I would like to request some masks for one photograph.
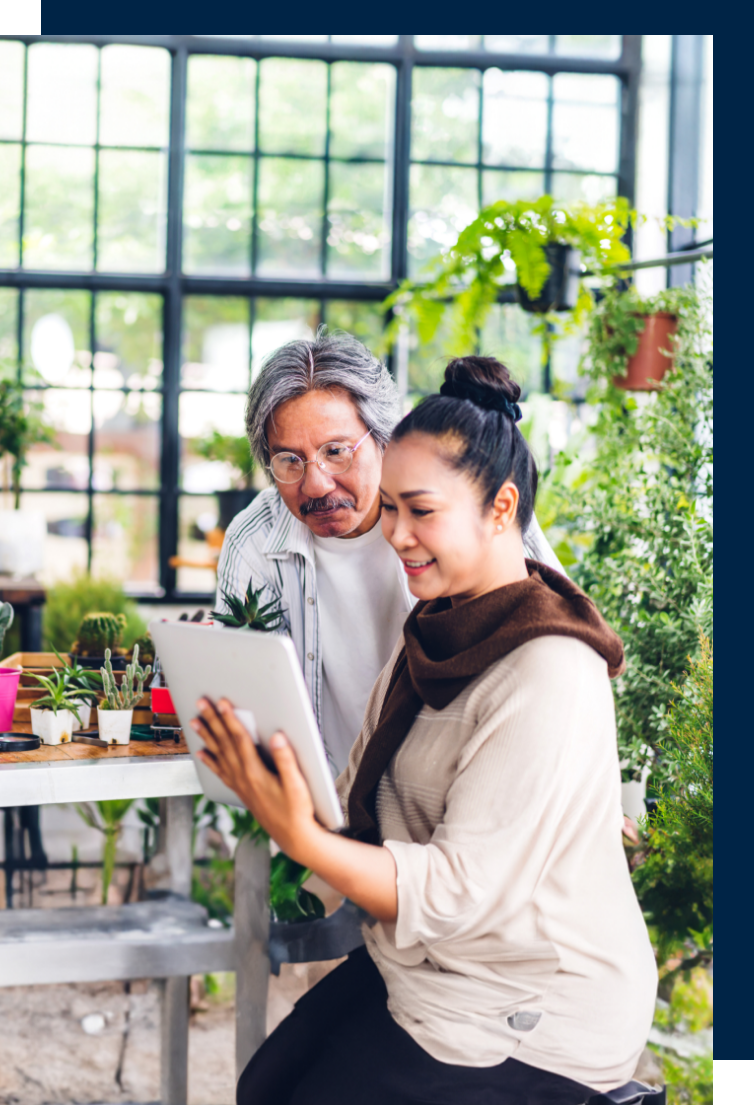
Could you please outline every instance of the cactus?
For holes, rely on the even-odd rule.
[[[155,646],[149,633],[147,633],[137,639],[135,643],[134,650],[137,644],[143,660],[153,664],[155,657]]]
[[[9,602],[0,603],[0,658],[3,653],[3,646],[5,634],[12,624],[14,617],[14,609]]]
[[[105,651],[105,666],[100,669],[102,676],[106,705],[101,705],[100,709],[104,708],[119,711],[131,710],[137,705],[143,693],[145,679],[151,672],[151,664],[144,669],[138,664],[139,647],[136,643],[133,650],[133,661],[127,666],[122,685],[118,687],[113,671],[111,661],[111,651],[108,647]],[[136,688],[133,687],[136,680]]]
[[[104,612],[93,612],[85,615],[80,625],[77,639],[72,646],[71,650],[74,655],[89,656],[102,656],[107,649],[115,651],[120,643],[121,637],[126,625],[126,618],[124,614],[115,614]]]

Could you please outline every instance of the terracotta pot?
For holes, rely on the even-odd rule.
[[[644,318],[645,324],[644,331],[640,334],[637,351],[628,359],[627,376],[613,376],[613,382],[615,386],[624,390],[647,391],[655,390],[662,379],[673,364],[673,358],[666,355],[662,350],[672,351],[673,347],[672,336],[676,334],[679,322],[675,315],[664,312]]]

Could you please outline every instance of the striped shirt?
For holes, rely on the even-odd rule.
[[[284,609],[288,630],[297,651],[320,731],[323,731],[323,660],[316,580],[315,552],[312,534],[306,525],[294,516],[284,504],[276,488],[269,488],[260,493],[248,507],[234,518],[226,533],[218,566],[218,585],[216,609],[222,612],[228,611],[223,592],[243,598],[250,583],[254,590],[262,589],[261,603],[276,602]],[[562,567],[536,521],[534,517],[523,541],[527,556],[547,563],[562,572]],[[416,600],[409,590],[408,579],[396,555],[395,562],[407,615]],[[380,673],[377,669],[374,674],[375,682]],[[332,765],[335,760],[328,749]]]

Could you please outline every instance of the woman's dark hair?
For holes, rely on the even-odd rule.
[[[508,479],[515,484],[519,493],[517,520],[522,533],[526,532],[532,517],[538,481],[536,465],[526,441],[515,424],[522,416],[518,403],[521,390],[502,363],[491,357],[470,356],[451,360],[445,371],[445,380],[440,393],[424,400],[397,425],[391,439],[397,441],[412,433],[422,433],[448,441],[448,460],[457,470],[467,473],[480,489],[484,509],[491,507],[502,484]]]

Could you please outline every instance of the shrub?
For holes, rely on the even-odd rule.
[[[49,649],[54,647],[65,653],[71,648],[84,615],[93,611],[106,611],[112,614],[125,614],[126,624],[123,634],[123,644],[127,649],[146,632],[146,625],[138,613],[135,602],[126,596],[120,583],[111,578],[95,578],[85,572],[78,572],[69,581],[56,583],[48,589],[46,603],[43,609],[43,630],[44,648]]]

